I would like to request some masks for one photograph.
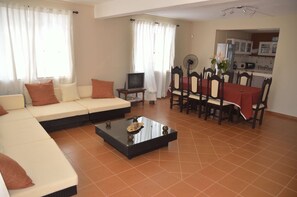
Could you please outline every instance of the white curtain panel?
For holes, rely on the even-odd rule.
[[[146,90],[145,95],[145,100],[152,100],[152,101],[156,100],[156,94],[157,90],[154,73],[153,66],[154,41],[154,25],[156,25],[152,22],[142,21],[135,21],[133,24],[133,31],[134,35],[133,42],[133,66],[132,71],[135,72],[144,72],[145,74],[145,86]]]
[[[175,51],[175,37],[176,25],[168,24],[158,24],[157,26],[156,24],[155,43],[155,52],[154,65],[154,69],[157,74],[156,73],[157,89],[157,98],[161,98],[166,96],[169,87],[170,81],[169,83],[170,78],[169,75],[171,67],[173,67],[174,63]]]
[[[23,93],[24,83],[29,83],[46,81],[52,79],[56,82],[75,82],[75,77],[73,63],[72,23],[72,12],[68,10],[60,10],[40,8],[36,8],[20,5],[0,3],[0,71],[0,95],[7,94]]]
[[[133,56],[134,61],[132,71],[137,72],[145,72],[145,84],[147,89],[145,99],[148,100],[156,100],[156,98],[161,98],[166,96],[170,82],[170,69],[173,65],[175,52],[175,36],[176,26],[171,24],[157,24],[153,22],[141,21],[135,21],[133,24],[134,39]]]

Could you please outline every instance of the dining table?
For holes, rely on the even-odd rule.
[[[228,101],[236,106],[240,109],[240,112],[244,119],[248,120],[248,119],[252,118],[253,114],[253,111],[252,106],[258,102],[258,99],[261,93],[261,88],[247,86],[231,83],[224,82],[224,100]],[[202,82],[202,94],[206,95],[207,93],[207,79],[203,79]],[[183,81],[183,87],[186,91],[188,88],[188,78],[184,76]]]

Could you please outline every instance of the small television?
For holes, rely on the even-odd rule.
[[[128,73],[127,80],[127,89],[135,89],[144,88],[144,73]]]

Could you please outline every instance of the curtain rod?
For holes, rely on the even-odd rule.
[[[130,21],[133,22],[137,19],[130,18]],[[181,25],[178,24],[175,26],[179,27]],[[159,22],[155,22],[155,24],[159,24]]]

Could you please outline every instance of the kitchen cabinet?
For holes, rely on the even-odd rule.
[[[260,42],[259,45],[258,55],[267,56],[275,56],[277,48],[277,42]]]
[[[231,38],[232,39],[227,39],[227,43],[230,44],[234,44],[235,46],[235,54],[251,54],[252,50],[252,45],[253,45],[252,41],[243,40],[239,39],[235,39]]]

